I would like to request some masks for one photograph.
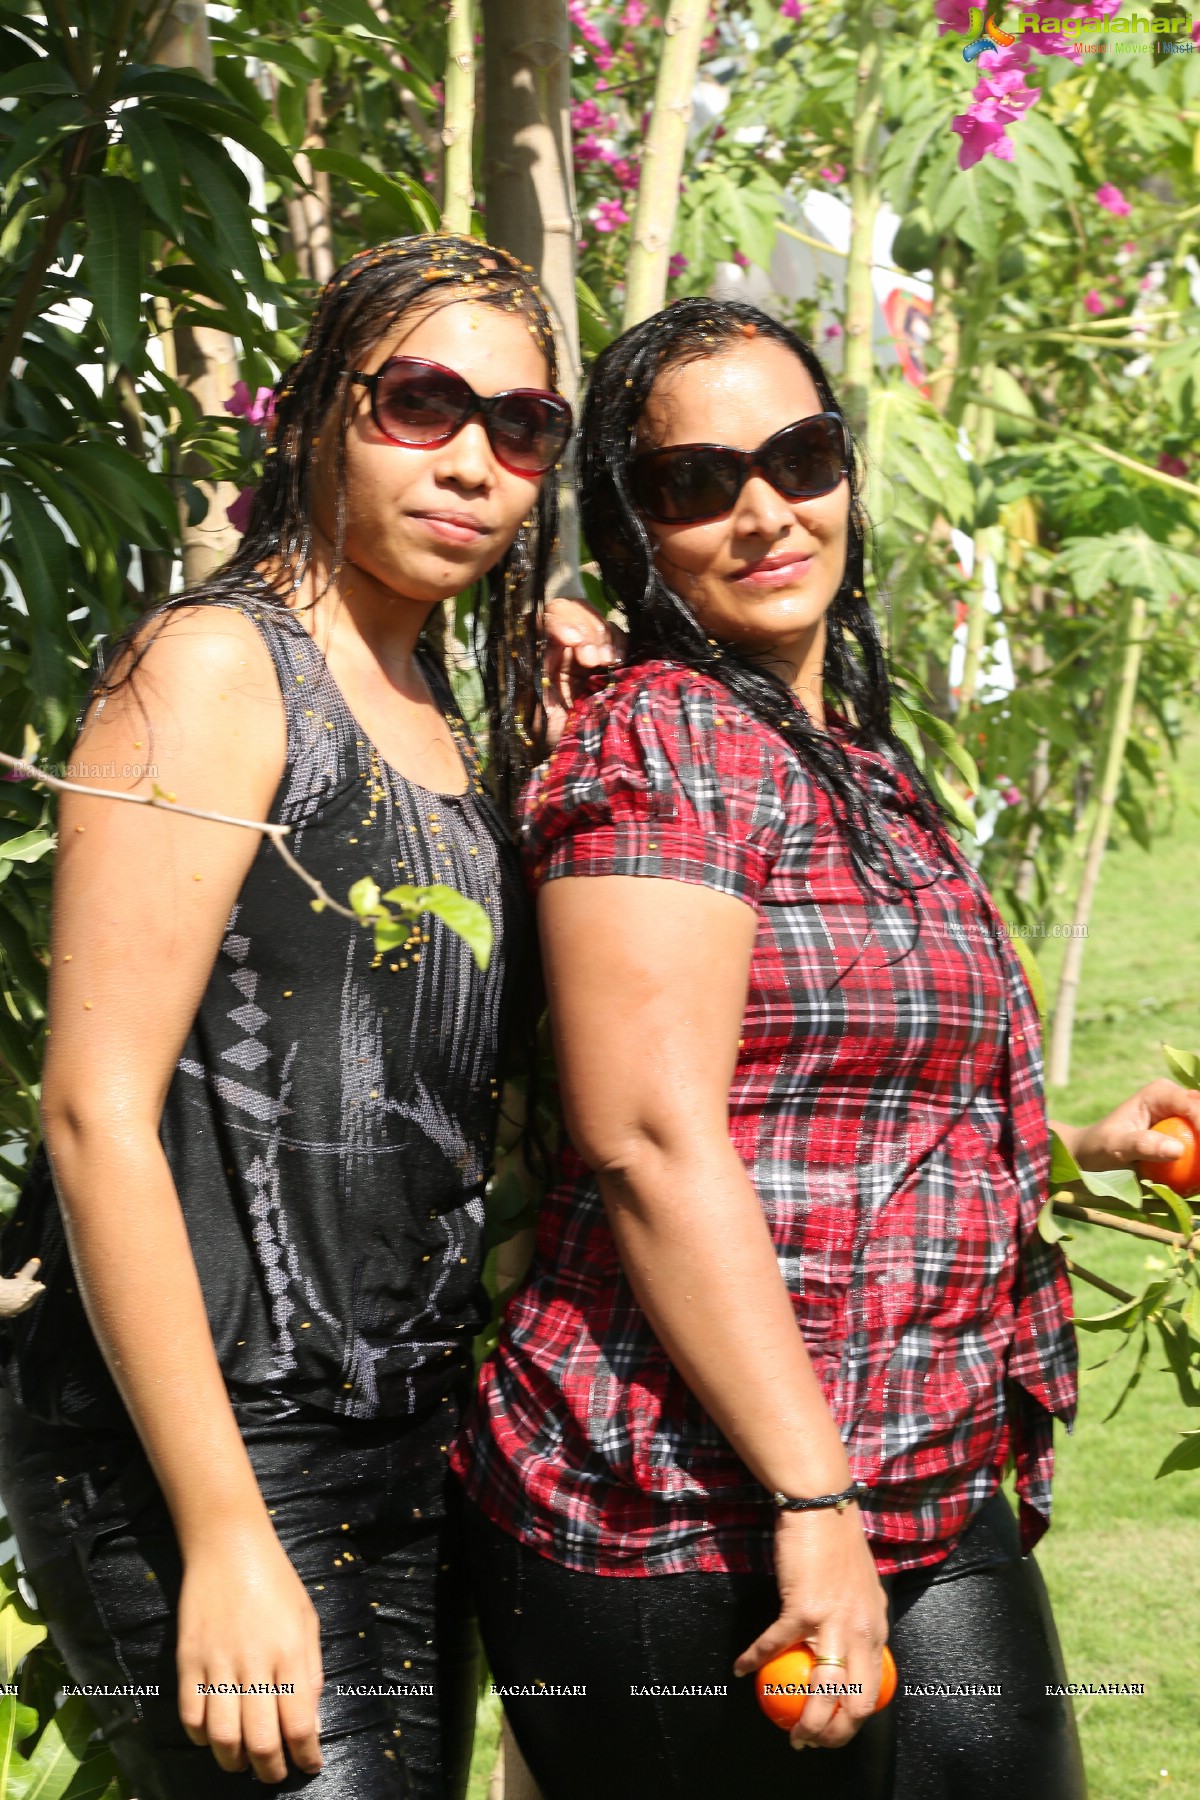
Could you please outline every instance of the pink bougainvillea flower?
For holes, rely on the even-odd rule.
[[[1159,471],[1180,478],[1186,478],[1188,473],[1188,465],[1183,459],[1164,451],[1159,456],[1156,466]]]
[[[734,249],[732,256],[733,261],[739,268],[748,268],[750,265],[750,259],[739,249]]]
[[[826,327],[823,335],[825,339],[830,341],[839,339],[842,334],[842,328],[838,323],[833,323]]]
[[[629,223],[629,216],[619,200],[604,198],[597,202],[589,216],[597,233],[607,234]]]
[[[626,29],[637,29],[644,22],[648,9],[643,0],[627,0],[621,14],[620,22]]]
[[[1151,274],[1147,274],[1139,280],[1138,286],[1141,291],[1148,291],[1154,288],[1155,284],[1155,277]]]
[[[1086,310],[1093,315],[1101,315],[1107,311],[1105,302],[1094,286],[1084,295],[1083,304]]]
[[[673,253],[670,258],[668,268],[668,279],[675,281],[689,265],[689,259],[681,253]]]
[[[640,181],[640,169],[637,164],[627,159],[614,160],[611,166],[613,175],[621,187],[627,190],[636,190]]]
[[[780,11],[780,17],[795,20],[800,18],[806,9],[804,0],[781,0]]]
[[[596,102],[590,99],[575,104],[571,110],[571,124],[576,131],[587,131],[607,125],[610,121],[605,118]]]
[[[1126,255],[1132,255],[1136,253],[1138,245],[1133,241],[1126,241],[1121,246],[1121,251]]]
[[[1022,797],[1020,790],[1013,785],[1009,785],[1001,790],[1001,798],[1006,806],[1014,806],[1021,803]]]
[[[245,380],[239,380],[235,385],[231,398],[224,403],[224,410],[233,415],[244,417],[251,423],[257,425],[270,420],[274,411],[274,397],[272,388],[263,386],[258,388],[252,400]]]
[[[820,179],[834,185],[839,184],[845,180],[846,172],[845,167],[839,162],[825,168],[820,169],[818,173]]]
[[[252,487],[246,487],[241,490],[232,504],[226,509],[229,521],[238,533],[244,535],[248,527],[256,489]]]
[[[1104,183],[1096,192],[1094,197],[1098,204],[1115,216],[1124,216],[1132,210],[1131,205],[1125,198],[1120,189],[1111,183]]]
[[[1001,160],[1011,160],[1014,153],[1012,144],[1006,135],[1006,127],[1019,121],[1027,109],[1040,98],[1040,90],[1026,86],[1024,71],[1017,67],[985,75],[973,90],[971,103],[967,111],[952,119],[952,128],[960,137],[959,166],[964,170],[973,166],[986,154],[994,155]]]

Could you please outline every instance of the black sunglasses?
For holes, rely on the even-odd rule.
[[[631,487],[640,511],[658,523],[691,523],[713,519],[731,511],[749,475],[759,473],[787,499],[814,498],[832,492],[849,472],[852,457],[848,430],[840,414],[825,411],[787,425],[753,451],[742,451],[723,445],[702,443],[675,445],[637,455],[631,463]]]
[[[571,406],[559,394],[544,390],[520,388],[480,397],[458,373],[430,360],[395,356],[371,374],[353,370],[350,379],[369,388],[372,420],[386,438],[405,447],[431,447],[447,443],[475,414],[480,416],[497,461],[511,472],[529,476],[542,476],[555,466],[569,441],[573,422]]]

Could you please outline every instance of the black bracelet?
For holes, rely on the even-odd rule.
[[[842,1492],[822,1495],[811,1498],[791,1498],[778,1491],[773,1494],[773,1499],[779,1510],[795,1512],[831,1508],[835,1508],[840,1514],[848,1503],[859,1501],[869,1491],[865,1484],[855,1480]]]

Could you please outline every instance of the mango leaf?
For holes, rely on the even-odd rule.
[[[485,910],[478,904],[456,890],[442,884],[435,884],[428,887],[401,886],[388,891],[382,898],[398,904],[404,913],[414,916],[421,912],[431,912],[466,942],[479,968],[484,971],[488,967],[494,938],[493,926]]]
[[[1059,1224],[1055,1216],[1053,1198],[1047,1198],[1040,1210],[1037,1223],[1038,1231],[1043,1240],[1051,1244],[1071,1239],[1072,1234]]]
[[[70,1696],[50,1718],[28,1760],[25,1785],[20,1800],[63,1800],[87,1753],[89,1741],[96,1729],[96,1719],[84,1696]]]
[[[1161,1047],[1171,1073],[1180,1084],[1191,1089],[1200,1090],[1200,1056],[1194,1052],[1181,1050],[1163,1043]]]
[[[1147,1180],[1144,1185],[1161,1200],[1171,1214],[1175,1227],[1186,1239],[1190,1239],[1196,1229],[1191,1210],[1187,1203],[1171,1189],[1163,1184]],[[8,855],[7,846],[4,853]]]
[[[150,208],[178,244],[184,240],[185,228],[182,189],[183,165],[176,139],[168,123],[148,105],[125,110],[121,115],[122,135],[132,155],[139,185]]]
[[[79,1767],[64,1795],[62,1800],[123,1800],[117,1778],[113,1773],[114,1763],[110,1752],[105,1749],[99,1753],[91,1755]]]
[[[372,36],[388,35],[386,29],[372,11],[366,0],[322,0],[320,11],[323,18],[349,25],[358,25]]]
[[[440,221],[436,201],[422,186],[401,172],[391,175],[382,174],[360,158],[335,150],[316,148],[307,153],[314,169],[339,174],[354,186],[365,190],[384,200],[398,212],[402,220],[419,232],[436,231]]]
[[[48,1630],[15,1589],[15,1565],[11,1562],[5,1565],[5,1573],[12,1571],[11,1584],[13,1589],[0,1607],[0,1684],[11,1683],[17,1669],[28,1653],[47,1638]]]
[[[978,834],[978,823],[973,810],[963,797],[945,782],[936,770],[930,769],[927,773],[930,784],[935,796],[960,826],[972,835]]]
[[[249,200],[243,190],[244,179],[227,152],[219,142],[185,126],[176,126],[177,138],[193,191],[213,221],[219,243],[223,246],[226,256],[251,291],[263,298],[270,298],[270,286],[264,276],[262,261],[262,241],[255,232]]]
[[[143,208],[137,188],[124,178],[112,176],[88,177],[84,184],[84,209],[87,231],[85,254],[94,302],[114,363],[132,363],[141,330],[141,239]]]
[[[0,1793],[7,1798],[23,1795],[27,1764],[15,1747],[38,1729],[38,1715],[34,1709],[24,1705],[13,1695],[5,1695],[0,1701]]]
[[[977,764],[950,724],[936,715],[908,702],[907,710],[919,730],[932,740],[963,777],[969,789],[974,792],[978,790],[980,781]]]
[[[1157,1480],[1171,1473],[1200,1468],[1200,1429],[1185,1434],[1164,1459],[1156,1473]]]
[[[135,543],[169,549],[178,535],[179,517],[174,498],[164,480],[119,445],[94,438],[85,445],[65,445],[50,452],[65,473],[104,510],[116,515]]]
[[[54,848],[56,840],[54,834],[49,834],[39,828],[5,841],[0,849],[5,860],[11,862],[32,863]]]
[[[71,94],[76,93],[76,84],[63,66],[50,57],[39,57],[25,63],[0,79],[0,99],[40,93]]]
[[[29,489],[17,480],[4,483],[10,510],[10,538],[0,545],[0,553],[15,571],[28,610],[31,645],[29,683],[44,708],[52,737],[60,735],[67,725],[66,676],[58,635],[68,610],[69,564],[62,533]]]
[[[0,170],[0,179],[3,183],[3,201],[8,204],[28,171],[45,162],[51,147],[63,138],[85,126],[96,123],[95,118],[79,96],[73,94],[54,98],[25,122],[17,133]]]

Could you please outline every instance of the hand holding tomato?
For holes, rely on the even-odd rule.
[[[845,1680],[846,1671],[835,1666],[818,1665],[813,1649],[808,1644],[798,1644],[778,1654],[759,1669],[756,1678],[756,1688],[759,1705],[768,1718],[779,1727],[790,1731],[800,1717],[813,1686],[835,1686]],[[890,1649],[884,1644],[880,1687],[873,1711],[878,1713],[889,1704],[894,1694],[897,1682],[896,1665]],[[812,1680],[814,1667],[822,1669],[816,1680]]]
[[[1149,1083],[1131,1095],[1103,1119],[1083,1128],[1053,1125],[1081,1168],[1095,1172],[1136,1166],[1143,1179],[1169,1181],[1162,1171],[1189,1150],[1181,1131],[1167,1132],[1159,1127],[1188,1125],[1200,1137],[1200,1094],[1166,1077]],[[1172,1149],[1165,1140],[1174,1137],[1179,1149]]]
[[[1200,1192],[1200,1134],[1188,1119],[1181,1116],[1173,1116],[1158,1121],[1150,1130],[1182,1145],[1182,1153],[1171,1156],[1169,1160],[1143,1158],[1138,1164],[1138,1172],[1143,1181],[1155,1181],[1169,1188],[1182,1198],[1188,1199]]]

